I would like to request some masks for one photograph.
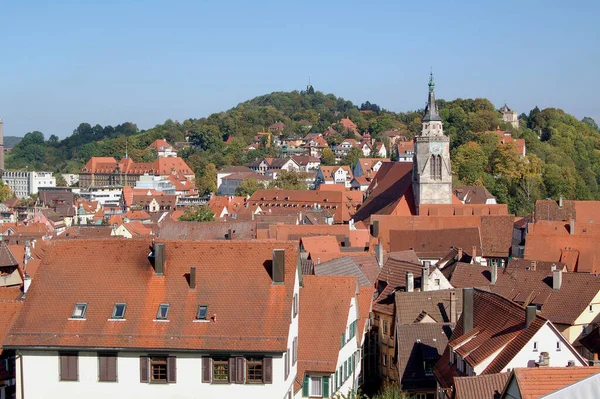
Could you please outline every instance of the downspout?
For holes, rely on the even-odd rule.
[[[20,384],[21,398],[19,399],[24,399],[24,385],[23,364],[23,360],[22,356],[18,350],[17,349],[15,358],[19,360],[20,378]]]

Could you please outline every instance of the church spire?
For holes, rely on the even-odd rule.
[[[429,89],[428,101],[427,105],[425,109],[425,114],[422,121],[441,121],[441,118],[439,114],[437,106],[435,102],[435,96],[434,91],[435,85],[432,72],[430,72]]]

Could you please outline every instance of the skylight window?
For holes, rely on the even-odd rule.
[[[125,314],[126,307],[126,303],[115,303],[112,318],[115,319],[123,319]]]
[[[160,304],[158,310],[157,316],[157,320],[166,320],[168,315],[169,306],[171,306],[168,304]]]
[[[87,303],[76,303],[75,307],[72,314],[72,318],[83,319],[85,318],[85,314],[87,309]]]
[[[199,305],[196,317],[197,320],[206,320],[207,316],[207,305]]]

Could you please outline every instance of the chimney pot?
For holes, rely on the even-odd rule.
[[[373,237],[379,238],[379,220],[375,220],[372,225],[373,229],[372,236],[373,234]]]
[[[463,334],[469,333],[473,328],[473,312],[474,292],[474,288],[463,288],[463,309],[462,314]]]
[[[165,265],[165,243],[154,243],[153,248],[153,255],[155,275],[160,276],[164,275]]]
[[[552,285],[554,290],[559,290],[561,289],[562,281],[562,270],[558,269],[560,270],[554,270],[553,273]]]
[[[460,262],[463,256],[463,250],[462,248],[458,248],[458,256],[457,254],[458,258],[458,259],[456,260]]]
[[[406,282],[407,292],[414,292],[414,277],[413,273],[409,271],[409,272],[406,273]]]
[[[429,274],[430,262],[425,260],[423,268],[422,266],[421,286],[421,291],[428,291],[429,289]]]
[[[498,267],[497,264],[493,263],[491,266],[491,284],[496,284],[498,271]]]
[[[454,324],[455,326],[457,319],[457,311],[456,304],[457,306],[456,292],[451,290],[450,295],[450,310],[449,319],[450,323]]]
[[[284,284],[285,268],[285,249],[274,249],[272,257],[272,270],[273,282],[276,284]]]
[[[570,235],[574,235],[575,233],[575,219],[571,219],[570,222]]]
[[[192,290],[196,288],[196,267],[194,266],[193,265],[190,269],[190,283],[189,281],[190,289],[192,289]]]
[[[228,240],[232,240],[233,238],[233,229],[228,229],[227,238]]]
[[[384,255],[383,246],[380,242],[379,244],[375,244],[375,254],[377,262],[379,269],[382,269],[383,265],[383,261]]]
[[[474,246],[472,248],[472,262],[473,264],[476,260],[477,254],[477,248],[478,247]]]
[[[559,198],[559,208],[562,208],[563,206],[563,198],[561,195]]]
[[[535,318],[537,313],[537,309],[536,306],[530,305],[529,304],[526,308],[526,329],[532,323]]]

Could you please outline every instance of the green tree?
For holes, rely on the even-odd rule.
[[[596,131],[600,131],[598,125],[594,119],[590,117],[584,117],[582,120],[582,122],[588,125],[593,129]]]
[[[328,166],[335,165],[336,161],[335,155],[334,155],[333,151],[329,148],[324,148],[321,155],[321,161],[323,164]]]
[[[203,173],[199,179],[196,179],[196,185],[200,194],[204,195],[216,192],[217,188],[217,167],[212,163],[208,163],[204,169]]]
[[[207,222],[214,221],[214,214],[207,205],[203,205],[201,206],[197,206],[186,208],[183,215],[179,217],[178,221],[189,222]]]
[[[250,179],[243,180],[238,187],[235,192],[237,196],[250,196],[254,194],[258,189],[264,188],[262,184],[257,181],[259,180],[252,178],[248,178]]]
[[[353,167],[354,167],[360,158],[364,157],[364,156],[363,152],[359,149],[354,147],[344,156],[340,162],[341,165],[349,165]]]
[[[3,180],[0,179],[0,202],[2,202],[6,201],[6,200],[14,197],[14,195],[9,186],[5,184]]]
[[[272,181],[269,185],[270,188],[278,188],[284,190],[307,190],[307,185],[306,181],[307,177],[307,172],[293,172],[282,170],[277,175],[276,179]]]
[[[56,173],[52,176],[54,176],[56,180],[56,186],[59,187],[67,187],[68,185],[62,174],[58,173]]]
[[[481,147],[476,143],[471,141],[458,147],[453,157],[453,162],[454,170],[461,182],[466,185],[481,185],[484,173],[484,169],[487,163],[487,158]]]

